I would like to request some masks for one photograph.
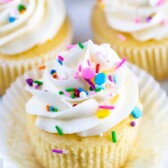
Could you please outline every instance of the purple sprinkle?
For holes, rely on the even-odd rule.
[[[89,59],[87,60],[88,66],[91,66],[90,60]]]
[[[61,154],[65,154],[66,152],[66,151],[54,149],[52,149],[53,154],[54,153]]]
[[[112,76],[110,74],[108,77],[109,81],[113,82]]]
[[[129,124],[133,127],[137,126],[135,125],[137,124],[133,121]]]
[[[35,89],[39,89],[39,85],[37,85],[36,84]]]
[[[95,88],[95,87],[93,83],[88,79],[85,79],[91,87],[93,91]]]
[[[150,22],[152,19],[152,17],[150,16],[146,18],[146,22]]]
[[[33,86],[33,79],[29,78],[25,80],[27,81],[26,82],[29,86]]]

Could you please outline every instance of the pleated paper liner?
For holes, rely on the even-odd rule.
[[[5,92],[5,91],[16,78],[21,75],[25,72],[36,67],[41,65],[47,61],[55,58],[56,54],[57,53],[66,48],[66,46],[70,44],[72,41],[72,30],[70,26],[70,30],[68,30],[67,36],[59,45],[56,49],[52,51],[47,54],[34,57],[29,59],[13,60],[12,61],[8,60],[0,60],[0,96],[2,96]]]
[[[137,137],[135,146],[134,157],[126,162],[124,168],[136,168],[140,167],[147,168],[158,168],[163,167],[167,152],[168,138],[168,99],[165,92],[161,89],[159,84],[149,75],[135,66],[129,65],[130,68],[133,72],[139,79],[139,83],[140,97],[142,103],[144,107],[144,111]],[[27,72],[24,76],[19,77],[11,86],[7,91],[3,98],[2,102],[0,105],[0,153],[4,155],[5,160],[10,160],[14,166],[19,167],[28,167],[33,168],[42,167],[38,161],[33,153],[33,149],[29,141],[26,131],[26,119],[25,104],[31,96],[30,94],[26,92],[24,88],[25,84],[25,79],[29,77],[35,78],[37,79],[41,77],[41,71],[33,70],[31,72]]]

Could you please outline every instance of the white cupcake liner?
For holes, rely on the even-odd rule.
[[[160,44],[160,46],[153,46],[151,45],[147,47],[144,47],[138,48],[138,46],[136,47],[132,47],[133,44],[130,41],[130,44],[128,40],[127,45],[128,46],[123,46],[114,42],[111,42],[105,39],[104,39],[99,35],[95,33],[94,34],[94,41],[99,44],[104,43],[110,43],[112,48],[116,50],[116,51],[120,57],[127,57],[128,61],[132,62],[132,63],[137,65],[141,68],[145,70],[149,73],[153,75],[156,79],[161,80],[168,78],[168,68],[167,64],[168,60],[168,44]]]
[[[168,102],[168,98],[165,92],[161,89],[159,84],[149,75],[145,71],[141,70],[135,66],[129,65],[130,68],[139,79],[140,97],[141,101],[144,106],[144,112],[143,116],[138,133],[136,143],[134,148],[135,150],[135,154],[133,159],[128,161],[127,162],[124,167],[127,168],[160,168],[164,167],[168,162],[168,156],[166,159],[166,152],[168,148]],[[27,100],[32,96],[24,90],[25,80],[28,77],[36,78],[40,78],[41,74],[41,71],[33,70],[28,72],[16,80],[7,91],[7,92],[4,96],[0,106],[0,155],[3,155],[4,160],[14,164],[9,167],[15,166],[18,167],[28,167],[33,168],[42,167],[36,159],[33,153],[33,149],[30,144],[27,136],[26,129],[26,114],[24,106]]]
[[[72,42],[73,32],[72,34],[72,29],[71,26],[69,31],[68,29],[67,36],[54,50],[53,50],[47,54],[39,56],[36,56],[32,58],[23,59],[15,60],[0,60],[0,95],[3,95],[5,91],[9,86],[11,82],[12,82],[19,76],[31,69],[39,66],[43,64],[47,61],[53,59],[54,59],[55,55],[63,49],[65,49],[67,45],[68,45]]]

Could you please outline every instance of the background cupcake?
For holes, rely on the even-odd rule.
[[[70,43],[72,39],[72,34],[70,22],[66,14],[64,6],[62,0],[45,0],[24,1],[10,0],[6,1],[2,0],[0,2],[0,9],[1,13],[0,20],[0,95],[2,95],[11,82],[19,75],[23,73],[27,70],[42,64],[47,60],[53,57],[53,55],[61,49],[66,47],[66,45]]]
[[[168,65],[167,67],[168,59],[168,4],[168,0],[147,0],[143,1],[125,0],[112,0],[114,1],[106,0],[101,0],[103,1],[98,1],[97,6],[94,8],[92,20],[92,24],[94,36],[95,41],[99,43],[104,42],[109,42],[112,46],[119,54],[122,57],[127,56],[128,60],[136,64],[150,73],[157,79],[163,79],[168,77]]]
[[[47,64],[42,79],[38,80],[29,78],[25,81],[29,84],[25,87],[33,96],[26,105],[26,110],[28,114],[28,132],[37,157],[44,167],[68,167],[97,167],[112,167],[117,168],[123,166],[126,160],[131,157],[137,130],[142,113],[139,101],[138,85],[135,77],[129,69],[124,65],[126,60],[120,60],[114,51],[110,47],[107,43],[99,46],[90,41],[84,44],[80,43],[68,51],[60,53],[55,60]]]

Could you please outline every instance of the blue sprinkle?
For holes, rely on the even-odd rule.
[[[61,60],[59,58],[58,61],[61,65],[63,64]]]
[[[50,72],[50,74],[52,74],[56,73],[56,72],[53,68]]]
[[[117,83],[117,79],[116,75],[113,75],[113,79],[114,83]]]
[[[49,108],[50,111],[53,111],[53,107],[51,105]]]
[[[140,118],[142,115],[142,111],[137,107],[135,107],[131,113],[131,115],[135,118]]]
[[[8,21],[11,23],[15,21],[17,19],[14,17],[9,17]]]
[[[94,79],[95,83],[98,85],[103,85],[106,81],[106,75],[103,73],[99,73],[99,75],[98,73]]]
[[[78,88],[78,91],[81,92],[82,92],[82,91],[86,93],[87,96],[88,94],[89,93],[82,88]]]

